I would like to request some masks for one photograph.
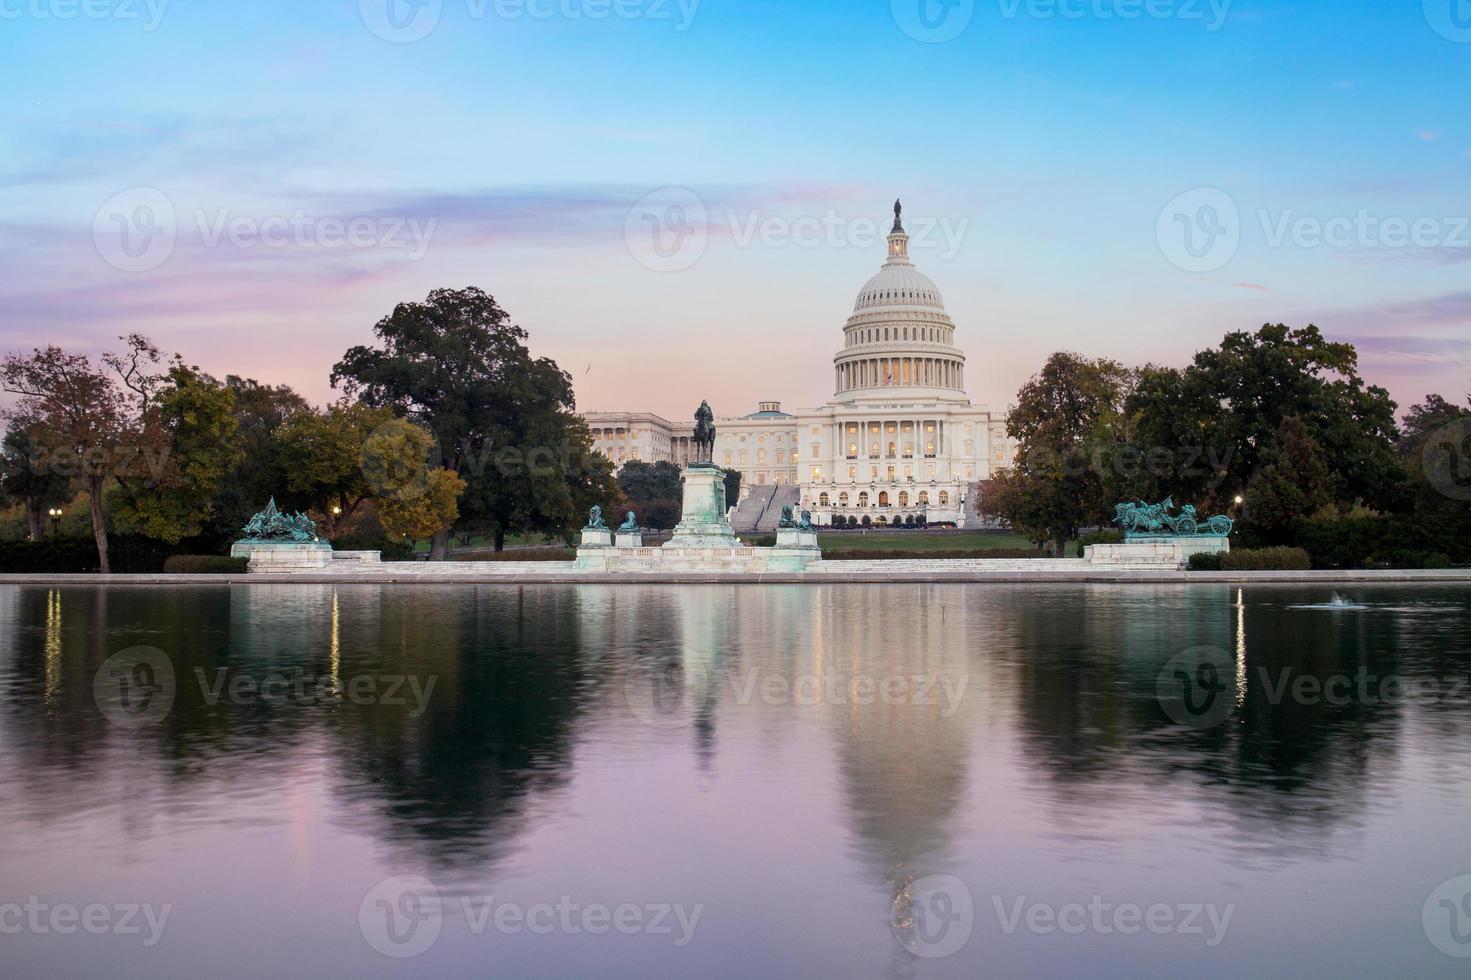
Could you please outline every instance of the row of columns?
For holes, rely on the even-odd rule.
[[[964,389],[962,362],[939,358],[917,357],[896,357],[892,358],[869,358],[841,363],[836,366],[836,382],[838,392],[858,388],[872,388],[890,386],[925,386]]]
[[[851,424],[859,427],[856,436],[858,451],[856,460],[904,459],[904,424],[911,425],[910,437],[914,445],[913,459],[940,458],[946,454],[944,423],[938,419],[849,419],[836,420],[834,432],[837,463],[849,459],[849,448],[853,445],[848,428]],[[878,454],[873,454],[874,425],[878,426]],[[891,440],[895,445],[894,456],[888,456],[888,444]],[[933,453],[928,451],[930,440],[934,445]],[[891,436],[888,429],[891,424],[895,430]],[[932,433],[926,430],[931,425],[935,428]]]

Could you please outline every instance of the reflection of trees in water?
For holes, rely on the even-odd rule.
[[[590,680],[580,653],[578,599],[574,588],[388,589],[342,600],[343,648],[365,651],[357,669],[408,672],[438,679],[426,713],[416,720],[400,707],[344,714],[333,735],[344,780],[340,789],[374,837],[451,877],[456,873],[477,874],[509,853],[525,819],[531,796],[555,791],[564,784],[571,759],[576,721],[583,709]],[[355,605],[371,604],[371,617],[358,615]]]
[[[1057,790],[1052,801],[1058,822],[1081,831],[1093,826],[1098,815],[1137,796],[1139,784],[1174,787],[1183,801],[1205,812],[1208,832],[1238,850],[1323,852],[1334,846],[1330,833],[1357,830],[1377,780],[1392,778],[1408,714],[1464,735],[1471,725],[1463,713],[1399,703],[1356,704],[1348,707],[1302,704],[1287,696],[1274,705],[1259,671],[1266,666],[1272,678],[1343,674],[1438,676],[1467,671],[1466,617],[1451,614],[1409,642],[1404,619],[1289,609],[1291,604],[1315,601],[1299,591],[1246,590],[1244,606],[1238,606],[1240,590],[1227,587],[1136,587],[1087,590],[1081,603],[1073,591],[1063,601],[1018,603],[1013,609],[1022,651],[1013,668],[1022,739],[1032,762],[1046,772]],[[1159,672],[1173,656],[1200,644],[1216,646],[1233,658],[1244,648],[1245,692],[1232,716],[1219,726],[1197,731],[1173,724],[1154,698]]]
[[[255,796],[281,795],[305,767],[322,758],[340,780],[328,787],[354,805],[346,822],[411,855],[416,863],[451,863],[468,857],[493,861],[519,832],[528,795],[561,783],[587,678],[579,656],[576,599],[573,589],[450,589],[290,585],[191,589],[17,589],[10,608],[0,606],[6,647],[0,647],[0,674],[10,686],[0,720],[10,755],[3,768],[26,812],[6,814],[45,823],[101,807],[117,807],[124,825],[147,837],[154,822],[180,815],[179,802],[244,786]],[[211,685],[224,678],[298,672],[344,692],[354,676],[436,678],[426,712],[415,719],[412,691],[399,689],[407,705],[357,704],[348,699],[313,703],[208,704],[196,671]],[[136,644],[158,646],[174,661],[177,683],[175,704],[163,722],[136,730],[120,728],[103,717],[92,697],[93,674],[107,657]]]
[[[212,678],[214,670],[229,663],[231,594],[227,588],[205,587],[181,591],[107,587],[25,588],[4,590],[8,600],[0,612],[0,673],[8,687],[0,712],[0,729],[8,751],[0,764],[6,784],[24,788],[12,794],[6,816],[48,825],[107,808],[116,808],[122,834],[146,838],[160,820],[190,819],[190,812],[173,805],[180,786],[219,782],[223,792],[234,779],[270,793],[286,773],[261,772],[256,757],[273,755],[258,737],[263,728],[271,731],[274,740],[293,745],[305,719],[287,717],[271,720],[207,704],[194,673],[196,667]],[[136,729],[118,726],[103,716],[93,697],[94,676],[107,658],[136,646],[152,646],[166,653],[177,669],[173,709],[161,722]]]

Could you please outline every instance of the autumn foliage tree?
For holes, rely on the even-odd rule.
[[[26,355],[10,354],[0,368],[0,379],[5,391],[21,396],[18,404],[6,413],[7,420],[26,420],[47,467],[55,467],[59,473],[76,474],[89,494],[91,524],[101,572],[109,572],[107,523],[104,508],[104,486],[121,468],[136,463],[127,401],[111,372],[94,364],[88,356],[70,353],[52,344]]]

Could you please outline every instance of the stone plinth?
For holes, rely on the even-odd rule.
[[[308,571],[324,569],[332,563],[333,555],[331,545],[326,541],[306,542],[286,542],[242,540],[234,543],[230,553],[232,557],[243,557],[249,560],[248,571],[252,573]]]
[[[663,547],[670,550],[729,549],[742,547],[727,519],[727,512],[723,470],[710,464],[693,464],[682,473],[683,486],[682,519],[675,529],[672,538]]]
[[[580,549],[609,548],[613,547],[613,538],[612,531],[606,528],[597,528],[585,527],[582,531]]]
[[[580,549],[571,570],[578,573],[698,573],[726,572],[737,573],[799,572],[822,560],[817,548],[757,548],[740,546],[731,548],[670,548],[666,543],[664,547]],[[536,572],[550,572],[552,563],[544,563]]]
[[[815,531],[807,531],[797,528],[778,528],[775,545],[779,549],[818,549],[817,535]]]
[[[1184,568],[1191,554],[1225,552],[1230,550],[1228,538],[1204,535],[1134,539],[1119,543],[1093,545],[1085,548],[1085,557],[1090,564],[1116,566],[1172,564]]]
[[[331,558],[335,562],[350,562],[374,564],[381,564],[381,551],[334,551]]]
[[[630,530],[619,529],[616,534],[615,545],[617,549],[638,549],[643,547],[642,529]]]

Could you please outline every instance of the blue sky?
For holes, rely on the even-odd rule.
[[[972,399],[1003,407],[1052,349],[1176,364],[1233,329],[1310,321],[1360,346],[1364,372],[1406,405],[1433,390],[1460,399],[1471,383],[1471,0],[1253,2],[1235,0],[860,0],[789,3],[710,0],[391,0],[338,2],[229,4],[194,0],[0,0],[0,60],[7,85],[0,142],[0,238],[8,263],[0,288],[7,350],[49,342],[98,351],[121,332],[138,329],[210,370],[290,383],[322,400],[331,363],[397,303],[441,286],[478,285],[497,296],[543,352],[574,373],[583,409],[647,409],[682,418],[701,396],[732,415],[765,398],[815,405],[831,395],[831,361],[855,293],[884,257],[871,232],[901,195],[912,227],[933,228],[913,254],[944,292],[968,356]],[[696,229],[691,249],[660,266],[640,239],[644,222]]]

